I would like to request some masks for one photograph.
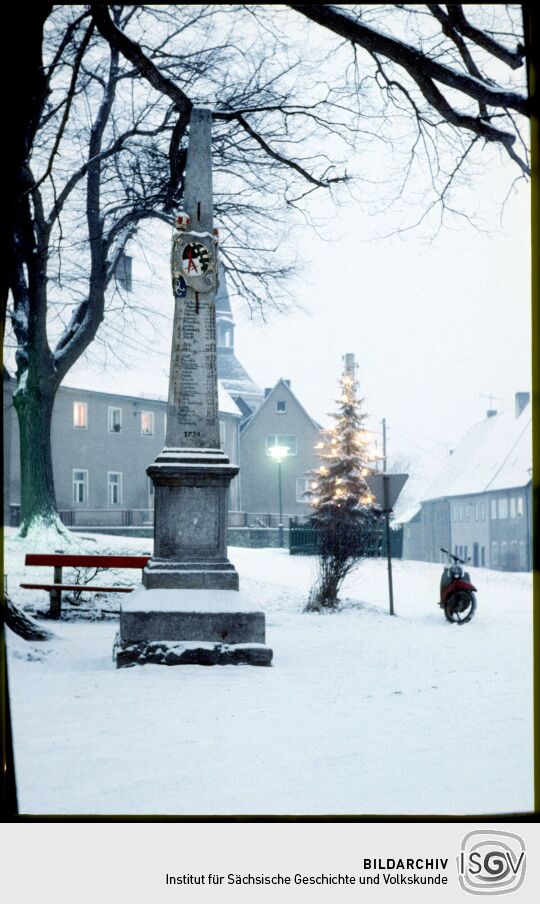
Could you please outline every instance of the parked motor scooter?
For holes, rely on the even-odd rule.
[[[477,589],[471,582],[469,573],[465,571],[461,566],[468,563],[441,547],[441,551],[448,555],[453,562],[444,568],[440,586],[440,597],[439,604],[444,610],[447,620],[452,623],[463,624],[471,620],[476,609],[476,597],[475,593]]]

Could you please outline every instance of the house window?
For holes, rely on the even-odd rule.
[[[73,424],[74,428],[87,429],[88,423],[88,408],[87,403],[79,402],[74,402],[73,407]]]
[[[495,566],[498,565],[498,543],[495,541],[492,542],[491,560],[491,564]]]
[[[452,513],[453,521],[456,522],[457,522],[457,506],[454,505],[452,508]]]
[[[509,566],[511,570],[518,570],[518,543],[516,540],[512,540],[510,546],[510,557]]]
[[[468,547],[466,544],[463,548],[463,554],[462,558],[467,562],[468,558]]]
[[[469,512],[470,507],[469,504],[465,504],[464,509],[464,519],[467,523],[470,519],[470,510]]]
[[[224,449],[225,441],[225,426],[224,422],[221,420],[219,422],[219,434],[220,448]]]
[[[279,446],[288,448],[288,456],[297,455],[297,437],[293,435],[279,435],[274,434],[266,436],[266,454],[270,456],[270,450],[272,447]]]
[[[494,498],[491,501],[491,519],[494,520],[497,518],[497,502]]]
[[[73,470],[73,500],[74,504],[88,504],[88,470]]]
[[[285,400],[277,400],[276,403],[276,413],[286,413],[287,408],[287,404]]]
[[[132,291],[132,257],[124,253],[123,253],[118,257],[115,273],[116,280],[125,291]]]
[[[501,554],[500,558],[501,562],[501,566],[504,568],[507,567],[508,562],[507,561],[507,542],[502,540],[500,550]]]
[[[480,507],[478,503],[476,503],[475,506],[475,520],[478,521],[479,521],[479,515]]]
[[[508,501],[506,497],[502,497],[504,498],[499,498],[498,503],[498,515],[499,519],[506,519],[508,516]]]
[[[122,409],[115,407],[108,407],[108,428],[109,432],[113,432],[117,433],[121,432],[122,426]]]
[[[517,516],[522,517],[524,513],[524,499],[521,495],[519,498],[518,496],[516,501],[517,507]]]
[[[233,344],[233,339],[232,326],[228,323],[220,322],[218,325],[218,344],[220,347],[231,348]]]
[[[301,503],[309,503],[309,498],[305,494],[309,488],[309,482],[308,478],[300,477],[302,478],[296,478],[296,502]]]
[[[485,567],[485,548],[483,545],[481,548],[481,555],[480,559],[481,567]]]
[[[526,549],[524,541],[519,541],[519,567],[522,569],[526,569],[527,565],[526,556]]]
[[[481,503],[480,506],[480,516],[481,520],[485,520],[486,510],[486,508],[485,503]]]
[[[108,472],[108,505],[122,505],[122,473],[118,472]]]
[[[154,413],[150,411],[141,411],[141,431],[142,435],[154,435]]]
[[[463,505],[460,505],[459,508],[459,521],[461,522],[463,521],[464,513],[463,509],[464,509]]]

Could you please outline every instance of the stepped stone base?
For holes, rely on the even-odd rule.
[[[143,571],[143,584],[148,590],[161,589],[196,589],[239,590],[239,577],[235,567],[225,558],[220,562],[195,560],[191,562],[154,559],[150,560]]]
[[[265,646],[265,615],[243,594],[235,590],[141,589],[130,594],[128,601],[122,603],[120,615],[120,630],[115,646],[114,653],[118,667],[148,662],[167,664],[229,664],[244,663],[256,665],[270,665],[273,651]]]
[[[273,651],[263,644],[222,644],[204,643],[199,641],[185,642],[155,641],[123,644],[118,638],[115,644],[115,654],[117,668],[129,667],[137,665],[150,664],[177,665],[185,664],[212,665],[243,664],[263,666],[271,666]]]

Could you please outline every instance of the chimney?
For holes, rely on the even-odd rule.
[[[530,392],[516,392],[515,395],[515,417],[518,418],[530,401]]]
[[[494,409],[488,409],[486,413],[486,417],[489,418],[496,416],[498,412]]]
[[[343,357],[343,369],[344,375],[349,374],[354,380],[355,376],[355,357],[354,353],[346,353]]]

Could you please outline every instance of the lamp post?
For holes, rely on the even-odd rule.
[[[283,516],[282,493],[282,482],[281,469],[282,461],[287,457],[288,451],[288,447],[280,446],[273,446],[269,451],[272,457],[277,461],[278,467],[278,482],[279,504],[279,548],[283,548]]]

